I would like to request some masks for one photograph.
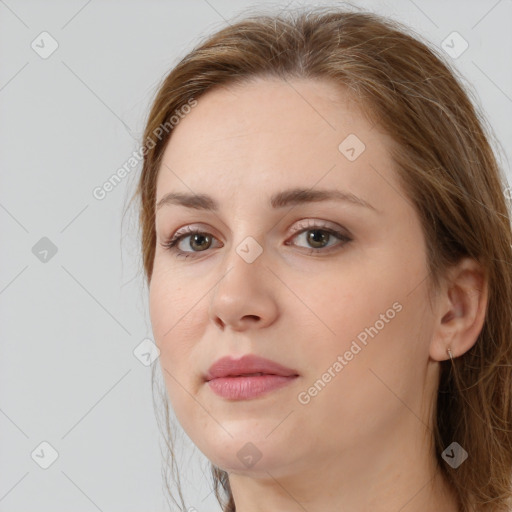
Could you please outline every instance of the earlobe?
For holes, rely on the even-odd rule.
[[[464,258],[450,270],[448,277],[443,285],[442,291],[438,296],[438,305],[436,315],[434,319],[435,325],[430,347],[430,357],[435,360],[440,361],[457,358],[472,348],[476,342],[484,324],[488,295],[488,285],[484,270],[478,262],[470,258]]]

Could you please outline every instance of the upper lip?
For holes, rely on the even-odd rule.
[[[286,376],[294,376],[299,375],[295,370],[285,367],[274,361],[254,355],[249,354],[237,359],[230,356],[222,357],[213,363],[205,377],[206,381],[218,378],[230,376],[237,376],[254,373],[259,373]]]

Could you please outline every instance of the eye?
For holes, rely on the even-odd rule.
[[[177,254],[179,256],[183,255],[188,258],[188,253],[202,252],[210,248],[212,242],[213,236],[207,232],[192,228],[188,226],[182,230],[179,230],[171,239],[161,244],[166,249]],[[191,237],[190,241],[188,243],[188,247],[194,249],[191,251],[187,251],[178,248],[181,241]]]
[[[313,221],[308,221],[307,223],[299,224],[297,227],[297,231],[293,238],[298,238],[302,237],[309,246],[311,249],[310,253],[329,252],[324,250],[326,247],[330,247],[334,245],[344,245],[352,240],[351,238],[339,230],[316,223]],[[337,244],[335,242],[335,238],[342,242]],[[329,245],[330,241],[334,242]],[[287,246],[292,244],[286,243]]]
[[[333,245],[344,245],[352,240],[349,236],[338,230],[311,221],[307,223],[298,224],[292,239],[305,235],[304,239],[309,246],[310,253],[318,253],[327,252],[324,249]],[[179,256],[187,257],[196,253],[203,252],[210,248],[213,240],[217,240],[209,233],[195,228],[187,227],[175,233],[170,240],[160,243],[163,247]],[[190,239],[184,247],[180,249],[179,244],[190,237]],[[338,239],[341,243],[328,245],[334,239]],[[285,245],[296,245],[286,242]],[[185,246],[187,248],[193,250],[185,250]]]

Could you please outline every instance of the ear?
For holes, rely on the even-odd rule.
[[[434,329],[430,346],[430,357],[437,361],[449,359],[448,348],[451,350],[453,358],[460,356],[470,349],[476,342],[484,323],[488,297],[488,285],[486,274],[478,262],[470,258],[463,258],[460,262],[449,270],[448,277],[445,281],[437,298],[437,304]]]

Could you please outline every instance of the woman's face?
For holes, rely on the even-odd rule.
[[[207,457],[220,468],[234,473],[286,475],[317,464],[344,464],[353,471],[368,466],[377,450],[417,441],[423,432],[435,388],[437,365],[428,357],[433,315],[428,307],[426,249],[417,214],[398,184],[388,151],[392,140],[372,125],[342,91],[326,81],[299,80],[283,81],[258,79],[252,83],[213,90],[198,99],[198,104],[177,125],[165,151],[157,182],[156,203],[170,193],[208,196],[218,208],[187,207],[169,199],[156,210],[157,243],[150,289],[150,316],[168,393],[177,418],[190,438]],[[210,366],[222,356],[238,357],[252,353],[293,369],[298,376],[286,380],[284,386],[247,399],[219,396],[204,378]],[[352,194],[369,205],[337,198],[306,200],[320,191]],[[298,188],[308,192],[296,195],[297,202],[285,203],[270,199]],[[162,246],[179,230],[184,236],[172,250]],[[182,231],[185,227],[203,233],[198,236]]]

